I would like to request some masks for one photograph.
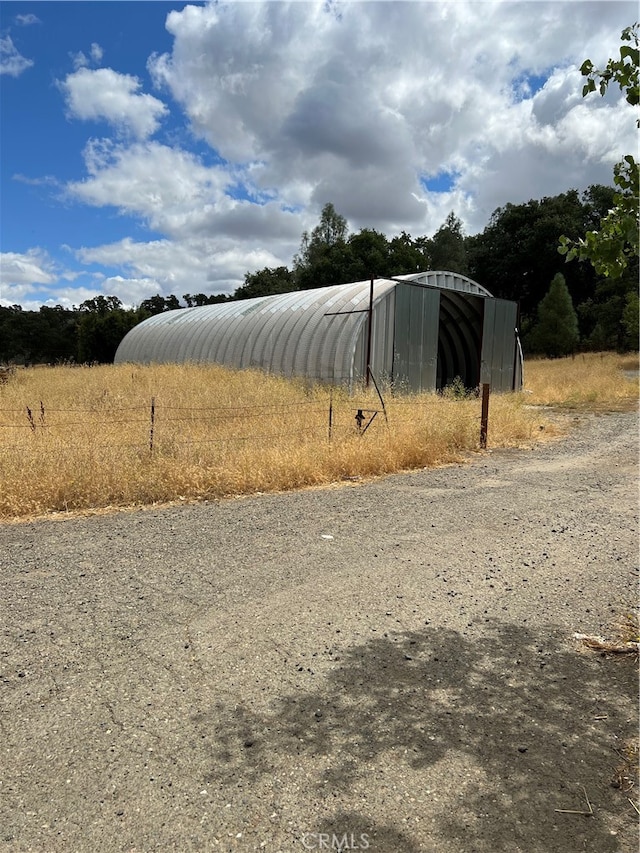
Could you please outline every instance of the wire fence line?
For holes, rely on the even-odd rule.
[[[350,399],[337,401],[330,397],[326,405],[320,405],[317,400],[282,403],[228,406],[180,406],[159,404],[155,397],[147,404],[136,406],[108,406],[68,408],[48,408],[42,403],[21,408],[0,409],[0,450],[28,451],[36,439],[38,452],[59,452],[59,446],[48,448],[45,439],[60,439],[66,449],[145,448],[150,455],[165,448],[190,447],[196,445],[222,445],[302,439],[317,441],[323,439],[333,441],[340,435],[364,435],[382,409],[371,409]],[[105,435],[114,428],[131,427],[139,436],[139,440],[104,442]],[[220,434],[223,425],[232,431],[229,435]],[[182,434],[175,435],[176,425],[182,425]],[[87,441],[87,431],[91,431],[92,439]],[[274,419],[279,427],[274,430]],[[268,428],[260,430],[260,424]]]

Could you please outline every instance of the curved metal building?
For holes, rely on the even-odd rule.
[[[517,304],[492,297],[489,291],[467,277],[455,273],[430,271],[390,279],[386,278],[165,312],[143,321],[126,335],[115,354],[115,362],[151,363],[214,362],[238,368],[256,367],[285,376],[303,376],[315,381],[347,385],[351,389],[366,378],[369,368],[377,381],[392,382],[396,389],[411,392],[438,390],[459,376],[468,388],[488,381],[496,392],[521,388],[522,360],[517,333]]]

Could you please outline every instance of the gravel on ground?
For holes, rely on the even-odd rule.
[[[638,849],[636,794],[611,785],[624,743],[637,734],[637,665],[581,648],[573,633],[611,635],[614,621],[638,601],[638,412],[571,416],[569,435],[526,451],[500,450],[472,455],[465,464],[325,488],[202,504],[0,525],[1,623],[0,850],[67,852],[366,850],[389,853],[629,853]]]

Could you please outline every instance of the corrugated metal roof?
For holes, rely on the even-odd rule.
[[[215,362],[238,368],[257,367],[286,376],[303,376],[316,380],[351,384],[363,378],[366,370],[367,336],[371,281],[352,283],[166,312],[147,319],[130,331],[117,349],[115,363]],[[378,374],[393,378],[396,341],[398,330],[395,316],[396,288],[408,285],[458,292],[460,299],[492,297],[489,291],[465,276],[443,271],[429,271],[386,279],[375,279],[373,285],[373,334],[371,357],[372,370]]]
[[[463,292],[485,297],[491,297],[492,295],[488,290],[468,277],[461,274],[445,271],[427,271],[415,274],[396,276],[394,278],[417,283],[441,289],[454,290],[458,292]]]
[[[357,337],[366,321],[369,303],[370,281],[361,282],[166,312],[147,319],[130,331],[118,347],[115,358],[116,363],[129,362],[156,363],[179,362],[216,362],[240,368],[253,366],[284,375],[303,375],[311,378],[343,381],[353,377],[353,357]],[[396,283],[379,279],[374,282],[374,305],[394,289]]]

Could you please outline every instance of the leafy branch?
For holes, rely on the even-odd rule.
[[[566,256],[566,261],[577,259],[590,261],[597,273],[614,279],[620,277],[633,258],[639,255],[639,166],[632,155],[627,155],[614,168],[614,183],[617,189],[613,200],[614,206],[601,221],[599,230],[588,231],[583,238],[575,241],[564,236],[560,237],[559,253]],[[622,31],[621,41],[631,43],[620,46],[620,59],[610,59],[604,69],[597,69],[589,59],[583,62],[580,71],[587,79],[582,91],[583,98],[598,90],[603,97],[611,84],[617,84],[624,93],[627,103],[634,107],[639,105],[639,76],[640,60],[638,22]],[[640,128],[640,118],[636,122]]]

